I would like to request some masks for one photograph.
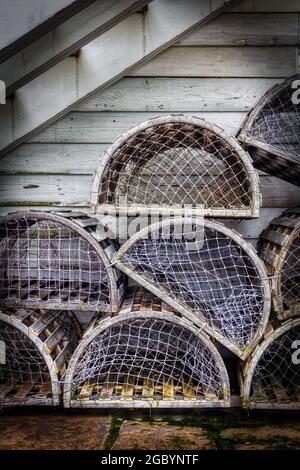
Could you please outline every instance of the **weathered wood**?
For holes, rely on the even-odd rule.
[[[97,89],[103,88],[117,80],[137,64],[147,60],[177,41],[183,35],[192,28],[215,17],[236,0],[216,0],[212,3],[208,0],[204,0],[200,3],[195,0],[179,0],[175,2],[168,0],[157,0],[150,3],[146,12],[132,15],[128,18],[82,48],[79,56],[68,57],[19,89],[17,96],[13,96],[3,107],[8,115],[8,122],[13,123],[13,139],[10,133],[6,134],[4,130],[2,114],[0,118],[0,146],[2,154],[18,144],[30,135],[60,116],[68,112],[71,107]]]
[[[109,146],[109,144],[22,144],[18,147],[3,157],[0,161],[0,174],[15,174],[23,173],[32,174],[36,173],[43,174],[72,174],[89,175],[93,174],[97,166],[99,159],[103,153]]]
[[[272,86],[283,80],[279,78],[205,78],[149,77],[124,77],[106,90],[94,94],[76,107],[73,111],[86,111],[141,112],[149,111],[160,112],[194,112],[249,111],[259,98]]]
[[[64,395],[64,407],[85,407],[92,408],[113,406],[114,407],[144,407],[148,406],[169,407],[208,407],[212,406],[223,407],[229,407],[230,401],[229,378],[223,361],[218,351],[205,334],[189,322],[181,318],[168,308],[165,312],[164,303],[157,299],[150,293],[140,288],[131,288],[120,310],[116,316],[103,320],[99,319],[94,325],[83,337],[82,341],[75,352],[66,373]],[[194,376],[188,377],[189,381],[187,386],[184,376],[178,379],[179,385],[175,387],[173,379],[170,375],[170,370],[167,366],[167,376],[161,366],[158,372],[159,377],[155,376],[155,361],[151,360],[153,377],[148,378],[149,370],[145,370],[145,377],[138,375],[139,363],[132,374],[130,369],[121,370],[118,374],[109,374],[101,379],[99,384],[93,386],[101,392],[91,397],[90,384],[89,378],[81,389],[82,393],[78,393],[76,386],[70,387],[69,384],[74,384],[74,378],[78,364],[85,350],[102,334],[113,327],[115,332],[119,325],[125,325],[131,320],[140,321],[162,321],[174,328],[186,330],[187,335],[195,335],[195,340],[200,342],[203,348],[208,349],[208,353],[218,372],[219,376],[214,376],[214,381],[219,380],[222,385],[222,393],[218,396],[201,396],[192,389]],[[179,397],[176,394],[176,389],[180,389]],[[146,353],[144,360],[146,363],[147,357]],[[158,331],[157,342],[160,336]],[[180,348],[182,353],[183,343]],[[177,339],[180,345],[180,338]],[[204,387],[207,384],[200,384]],[[93,374],[98,371],[93,370]],[[214,405],[210,404],[214,400]]]
[[[137,11],[145,7],[150,0],[115,0],[112,5],[111,0],[103,0],[100,2],[94,2],[78,14],[77,14],[64,23],[59,25],[33,43],[24,48],[6,61],[0,64],[0,75],[6,84],[8,97],[18,89],[65,58],[77,52],[86,44],[110,29]]]
[[[0,304],[5,307],[44,308],[48,309],[42,320],[36,321],[32,328],[37,328],[36,335],[44,327],[44,323],[53,317],[53,310],[70,310],[108,312],[117,311],[122,300],[124,291],[124,278],[111,266],[110,258],[116,250],[115,244],[105,234],[100,242],[95,239],[94,234],[99,232],[97,219],[85,216],[85,214],[69,212],[65,218],[64,212],[34,212],[20,212],[10,214],[1,220],[2,231],[10,222],[20,224],[14,235],[14,239],[20,239],[24,231],[28,238],[28,243],[23,246],[23,251],[31,253],[31,265],[28,261],[26,266],[28,271],[25,278],[20,273],[19,267],[22,262],[18,253],[15,259],[16,266],[14,273],[12,267],[4,265],[1,281],[1,295]],[[40,224],[44,221],[49,224],[48,231],[52,230],[51,238],[48,242],[47,250],[58,250],[57,266],[53,264],[51,255],[48,262],[50,267],[45,275],[43,265],[45,258],[45,252],[35,251],[32,241],[39,243],[41,231],[30,233],[30,227],[36,223]],[[77,243],[72,247],[71,241],[74,234],[84,242],[86,249],[90,250],[93,261],[97,263],[99,279],[95,279],[93,275],[93,265],[83,257],[81,252],[83,248]],[[3,253],[10,242],[9,235],[2,244]],[[64,264],[69,256],[65,250],[71,250],[72,255],[69,260],[69,265]],[[53,242],[56,237],[60,246]],[[64,246],[64,231],[67,245]],[[72,276],[66,275],[72,270]],[[10,249],[15,250],[13,244]]]
[[[18,334],[26,337],[27,343],[30,343],[30,352],[28,352],[28,363],[23,370],[21,362],[17,375],[12,371],[11,375],[5,383],[0,386],[0,397],[2,406],[31,405],[50,405],[55,406],[60,403],[60,397],[61,387],[59,383],[62,378],[62,374],[68,363],[69,357],[65,356],[61,362],[59,367],[56,366],[55,362],[59,355],[61,349],[67,341],[69,345],[69,353],[73,352],[78,342],[77,331],[78,326],[75,320],[65,312],[58,311],[54,312],[45,312],[41,310],[34,310],[14,312],[9,310],[4,313],[0,310],[0,322],[6,324],[8,328],[13,330],[16,337],[16,342],[15,346],[18,347]],[[51,353],[46,345],[47,341],[47,337],[51,337],[57,328],[62,328],[65,332],[58,341],[57,346]],[[18,353],[20,356],[26,354],[26,342],[20,347],[22,348]],[[12,359],[17,360],[18,354]],[[32,357],[32,365],[30,362],[30,357]],[[72,344],[69,342],[72,337]]]
[[[185,215],[195,214],[216,217],[241,218],[258,218],[261,203],[258,176],[247,153],[238,145],[236,140],[227,134],[219,127],[194,117],[180,116],[168,116],[148,120],[138,125],[118,138],[108,150],[98,166],[94,176],[90,199],[92,212],[134,215],[138,211],[142,214],[150,214],[150,207],[157,212],[169,214],[177,210],[177,214],[183,213],[182,206],[188,193],[189,203],[199,207],[185,207]],[[181,160],[163,158],[166,148],[175,149],[181,143],[190,151],[195,148],[203,148],[210,158],[194,156],[192,165],[188,158],[184,168]],[[127,152],[134,153],[135,157],[131,160],[131,168],[127,176],[137,175],[136,184],[140,189],[136,195],[130,197],[130,189],[119,188],[119,180],[126,171],[124,160],[125,147]],[[147,173],[144,162],[146,158],[151,158],[156,169]],[[161,192],[169,196],[160,202],[161,193],[152,197],[156,187],[159,187]],[[231,188],[226,183],[225,172],[231,180],[231,185],[235,187],[235,191],[230,193]],[[211,167],[211,162],[217,160],[222,168]],[[112,171],[113,165],[118,165],[118,171]],[[127,200],[126,204],[119,202],[119,199]],[[221,150],[215,148],[217,140]],[[154,182],[147,186],[151,179],[155,178]],[[244,178],[242,183],[240,176],[243,172]],[[153,137],[155,141],[155,151],[153,147]],[[185,167],[185,175],[180,174]],[[230,152],[223,156],[222,151]],[[147,150],[150,143],[152,151]],[[118,196],[114,198],[114,190]],[[106,191],[102,190],[107,185]]]
[[[300,319],[289,320],[269,334],[267,338],[256,348],[243,366],[242,371],[243,380],[241,389],[242,403],[244,408],[279,409],[289,409],[294,410],[300,408],[299,391],[299,374],[295,374],[295,369],[292,369],[290,375],[288,369],[290,366],[290,352],[288,348],[288,340],[285,347],[285,357],[279,356],[277,351],[273,349],[272,354],[278,361],[281,360],[284,365],[282,369],[282,377],[279,376],[280,371],[280,367],[274,366],[274,376],[272,376],[269,368],[267,377],[264,377],[262,366],[260,367],[258,375],[257,367],[259,367],[261,359],[276,340],[280,345],[280,337],[286,334],[291,330],[295,329],[299,329]],[[256,383],[259,388],[259,396],[253,394],[252,384]],[[287,388],[284,384],[287,378],[290,382]],[[282,383],[280,379],[285,379]]]
[[[298,74],[290,77],[283,82],[271,88],[256,104],[246,118],[237,137],[245,149],[249,150],[255,165],[260,169],[276,176],[280,174],[280,178],[300,186],[299,176],[300,170],[300,163],[299,159],[300,155],[300,115],[299,110],[293,100],[293,89],[294,83],[299,81],[300,75]],[[277,137],[272,139],[268,134],[263,131],[265,124],[270,125],[265,112],[266,108],[272,115],[272,134]],[[262,132],[255,132],[255,123],[259,121]]]
[[[240,2],[235,6],[235,5],[230,8],[230,11],[239,12],[300,12],[299,0],[283,0],[285,1],[279,0],[244,0]]]
[[[167,116],[171,113],[153,112],[138,112],[134,113],[120,112],[104,112],[100,113],[90,112],[72,112],[55,123],[49,126],[43,131],[32,137],[28,142],[51,143],[104,143],[113,142],[117,137],[136,125],[150,118],[161,116]],[[233,136],[238,130],[241,126],[246,114],[245,112],[188,112],[184,115],[191,116],[196,116],[218,125]]]
[[[204,46],[198,47],[177,47],[173,46],[150,61],[136,68],[130,72],[129,76],[156,76],[215,77],[286,77],[296,73],[296,59],[297,47],[276,47],[276,54],[273,47],[216,47],[212,46],[208,47]]]
[[[258,245],[259,253],[261,257],[265,262],[270,276],[273,293],[273,307],[279,320],[284,320],[291,317],[296,317],[300,315],[300,304],[299,289],[297,281],[299,277],[298,248],[298,242],[300,234],[300,224],[299,207],[285,212],[281,216],[271,220],[269,224],[262,233]]]
[[[224,13],[213,21],[205,25],[201,28],[196,28],[176,43],[177,46],[204,46],[213,45],[228,46],[232,45],[239,46],[243,45],[260,46],[274,45],[275,46],[286,46],[291,45],[298,46],[299,42],[298,17],[298,13],[239,13]]]
[[[89,207],[89,198],[92,182],[92,175],[4,175],[0,177],[0,206],[41,206],[44,208],[51,206],[84,207]],[[300,193],[300,188],[290,183],[284,181],[272,176],[260,176],[260,184],[263,201],[263,207],[293,207],[299,203]]]

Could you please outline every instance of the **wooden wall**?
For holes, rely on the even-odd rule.
[[[195,30],[166,51],[137,69],[103,92],[95,94],[68,114],[2,158],[0,180],[0,214],[27,207],[45,208],[49,206],[80,207],[87,210],[93,172],[102,153],[119,134],[138,123],[150,117],[175,113],[195,115],[216,123],[232,134],[236,133],[247,112],[264,92],[274,84],[297,72],[298,62],[300,30],[300,0],[245,0],[232,11],[225,13],[204,27]],[[254,243],[267,222],[287,207],[294,206],[300,202],[300,188],[263,173],[260,177],[263,197],[263,208],[261,218],[255,221],[228,222]]]

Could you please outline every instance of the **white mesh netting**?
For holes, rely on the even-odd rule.
[[[91,400],[95,401],[128,399],[129,400],[167,400],[200,399],[221,400],[225,398],[224,382],[218,364],[208,349],[195,334],[183,327],[170,321],[154,318],[134,318],[124,320],[108,327],[102,332],[96,335],[92,341],[86,346],[75,367],[71,384],[64,387],[71,387],[71,395],[73,400]]]
[[[299,348],[300,328],[300,324],[290,329],[282,334],[271,343],[263,353],[256,366],[253,374],[249,401],[252,402],[272,404],[296,402],[300,403],[300,370],[299,365],[293,357],[296,351],[294,343],[297,340]]]
[[[153,233],[151,237],[139,239],[129,246],[122,255],[120,267],[125,266],[159,289],[164,300],[168,297],[174,300],[210,327],[210,333],[218,332],[232,344],[242,350],[249,344],[265,320],[265,290],[264,286],[267,276],[263,280],[254,262],[260,262],[253,251],[251,258],[240,244],[229,236],[214,229],[206,226],[205,229],[196,227],[190,233],[188,228],[180,237],[174,232],[166,235],[162,229]],[[203,236],[203,241],[197,249],[190,249],[192,237],[199,240],[199,236]]]
[[[97,204],[111,205],[117,209],[121,207],[156,208],[181,208],[188,205],[193,207],[200,205],[206,209],[215,210],[230,210],[253,209],[259,190],[253,184],[254,176],[249,174],[249,169],[241,157],[252,167],[249,157],[237,144],[223,136],[220,129],[196,119],[178,119],[171,118],[155,119],[139,126],[122,137],[120,143],[116,142],[106,154],[109,158],[98,186],[98,197]]]
[[[1,258],[0,277],[0,304],[5,305],[10,304],[27,305],[31,302],[41,302],[42,307],[51,302],[51,308],[55,308],[55,304],[60,308],[79,308],[89,304],[91,309],[96,308],[99,303],[106,304],[110,303],[110,289],[107,273],[102,260],[92,245],[76,231],[54,220],[48,219],[40,219],[34,215],[25,215],[14,218],[2,219],[0,226],[0,254]]]

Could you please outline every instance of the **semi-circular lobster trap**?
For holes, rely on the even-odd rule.
[[[71,312],[32,310],[21,310],[15,311],[0,312],[0,406],[35,405],[58,405],[60,401],[61,383],[71,356],[78,343],[80,332],[79,326]]]
[[[7,307],[19,306],[33,308],[39,308],[100,311],[114,311],[118,309],[124,291],[124,277],[117,271],[111,267],[109,259],[116,249],[114,243],[107,239],[102,239],[102,235],[96,226],[100,222],[95,218],[87,217],[84,213],[68,211],[60,212],[16,212],[0,219],[0,254],[1,258],[0,277],[0,305]]]
[[[259,217],[260,194],[257,174],[248,155],[240,146],[234,138],[226,135],[222,129],[198,118],[179,116],[169,116],[145,121],[119,137],[104,155],[95,174],[91,195],[92,212],[132,215],[153,213],[166,214],[181,214],[184,209],[186,214],[194,214],[219,217]]]
[[[117,316],[94,322],[85,334],[73,356],[66,375],[64,390],[64,407],[224,407],[230,405],[230,391],[228,375],[220,354],[205,334],[201,332],[190,323],[174,314],[169,306],[148,292],[133,288],[126,298]]]
[[[247,362],[242,373],[242,403],[245,408],[267,408],[290,409],[300,408],[300,376],[299,353],[300,325],[300,319],[289,320],[271,333],[263,343],[259,345]]]
[[[270,289],[266,271],[262,262],[256,254],[253,248],[236,233],[217,222],[195,218],[191,219],[175,218],[153,224],[143,229],[132,237],[122,246],[113,259],[114,263],[125,273],[143,286],[168,303],[176,310],[202,328],[241,358],[246,357],[262,335],[269,316],[270,306]]]
[[[299,186],[300,184],[300,115],[299,92],[296,87],[299,86],[300,75],[296,75],[288,79],[283,83],[276,85],[272,88],[262,97],[249,114],[246,119],[238,136],[239,140],[243,146],[250,154],[256,167],[260,169]]]
[[[275,218],[263,232],[260,237],[258,247],[260,256],[264,261],[272,280],[273,307],[279,319],[283,319],[300,315],[300,208],[295,208],[285,212],[279,217]]]

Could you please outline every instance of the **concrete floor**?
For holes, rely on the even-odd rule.
[[[263,413],[255,412],[248,415],[244,412],[235,411],[205,412],[186,412],[181,415],[170,413],[163,414],[153,413],[142,413],[131,411],[117,413],[81,412],[68,412],[52,410],[28,410],[21,410],[5,411],[0,414],[0,450],[25,450],[29,449],[42,450],[98,450],[102,449],[125,450],[131,449],[162,450],[197,450],[230,449],[248,450],[263,449],[291,449],[300,450],[300,413]]]

